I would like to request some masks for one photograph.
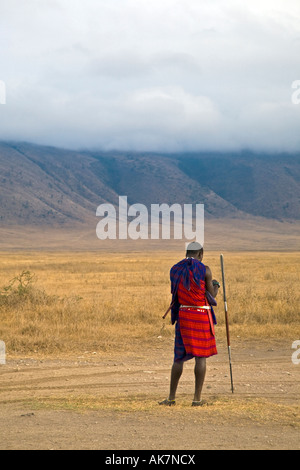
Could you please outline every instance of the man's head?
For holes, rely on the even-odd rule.
[[[191,257],[197,259],[201,261],[203,257],[203,248],[201,244],[197,242],[192,242],[187,246],[186,257]]]

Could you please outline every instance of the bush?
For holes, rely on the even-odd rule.
[[[54,296],[48,296],[43,290],[37,289],[34,285],[36,281],[36,277],[35,274],[28,271],[23,271],[21,274],[10,280],[8,285],[3,287],[0,291],[0,307],[5,306],[16,306],[27,301],[31,302],[33,304],[48,304],[52,302],[55,298]]]

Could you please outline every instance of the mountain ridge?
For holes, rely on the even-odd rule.
[[[205,152],[182,154],[170,154],[127,152],[77,151],[20,142],[0,142],[0,219],[3,226],[15,225],[34,226],[63,226],[95,220],[97,206],[105,202],[117,205],[119,195],[127,195],[129,204],[142,203],[149,207],[152,204],[204,204],[206,219],[259,217],[271,220],[300,221],[300,154],[281,154],[271,155],[242,152],[235,153]]]

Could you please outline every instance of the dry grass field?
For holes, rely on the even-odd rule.
[[[235,394],[231,395],[222,296],[221,291],[217,310],[218,326],[216,331],[219,354],[209,360],[204,392],[209,405],[198,410],[191,407],[194,380],[192,360],[187,364],[179,387],[176,408],[162,410],[157,401],[167,397],[173,349],[174,326],[161,318],[170,303],[169,268],[181,258],[178,252],[119,253],[79,252],[1,252],[0,289],[0,339],[6,342],[7,364],[0,367],[0,398],[1,410],[0,449],[95,449],[112,450],[167,449],[171,450],[210,449],[299,449],[299,366],[292,364],[292,342],[300,338],[299,280],[300,253],[224,252],[226,273],[234,374]],[[206,252],[205,261],[211,268],[215,278],[220,279],[219,252]]]
[[[167,320],[164,325],[161,317],[170,303],[169,269],[181,257],[176,253],[141,253],[107,254],[94,252],[82,253],[9,252],[1,254],[0,289],[0,337],[6,344],[9,355],[28,354],[51,354],[87,351],[122,351],[150,343],[154,338],[173,335],[173,329]],[[295,335],[300,337],[300,293],[298,288],[300,281],[300,253],[224,253],[231,334],[242,338],[285,337],[295,339]],[[204,261],[211,267],[214,277],[220,280],[219,253],[207,252]],[[219,306],[216,310],[219,325],[218,334],[223,336],[224,322],[222,292],[219,293]]]

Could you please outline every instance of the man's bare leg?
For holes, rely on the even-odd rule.
[[[164,405],[169,406],[175,405],[175,401],[178,384],[183,371],[183,362],[174,362],[171,370],[171,374],[170,391],[169,398],[159,403],[160,405]]]
[[[194,402],[201,402],[201,395],[204,382],[206,374],[206,358],[199,357],[195,357],[195,367],[194,371],[195,375],[195,389]]]
[[[172,367],[171,374],[170,392],[169,399],[171,401],[175,400],[177,390],[179,382],[180,379],[183,371],[183,362],[174,362]]]

